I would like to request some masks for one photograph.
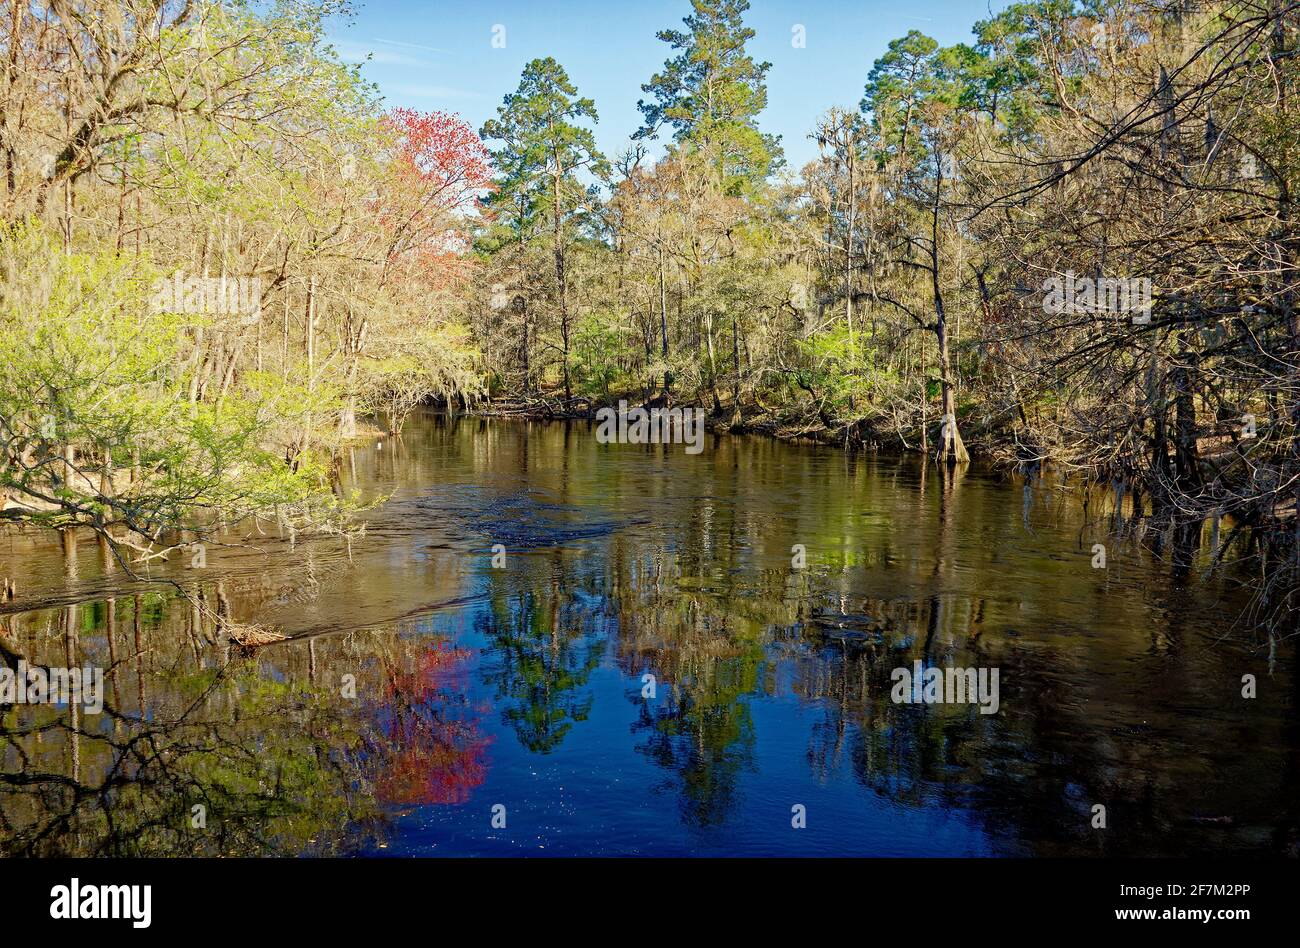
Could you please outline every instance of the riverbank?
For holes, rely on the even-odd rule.
[[[630,406],[645,408],[698,408],[704,410],[706,430],[717,433],[761,435],[792,443],[811,443],[883,453],[887,456],[923,455],[931,453],[928,447],[923,450],[919,431],[883,431],[864,420],[828,424],[821,420],[809,420],[793,410],[779,411],[753,406],[742,409],[738,422],[733,412],[724,407],[710,410],[696,400],[677,401],[659,394],[650,398],[632,392],[600,399],[574,398],[567,403],[558,395],[542,395],[526,400],[517,398],[484,400],[469,413],[495,417],[541,420],[596,420],[596,413],[603,408],[616,408],[622,399]],[[972,458],[991,463],[1006,462],[1005,446],[1012,441],[977,438],[971,451]],[[925,438],[927,445],[934,443],[933,436]]]

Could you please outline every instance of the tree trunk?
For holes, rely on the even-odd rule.
[[[664,365],[663,387],[666,405],[673,379],[671,372],[668,368],[669,349],[668,344],[667,309],[664,250],[661,242],[659,248],[659,269],[661,357]]]
[[[741,424],[742,419],[741,410],[741,372],[738,322],[733,310],[731,317],[734,374],[733,381],[733,400],[731,426],[737,429]]]
[[[941,289],[939,243],[939,214],[943,179],[941,156],[937,161],[935,199],[932,216],[930,255],[932,286],[935,314],[934,329],[938,343],[942,409],[942,424],[937,451],[937,459],[950,465],[968,463],[969,457],[960,433],[956,417],[955,392],[952,376],[946,313]]]
[[[562,368],[566,405],[572,398],[569,361],[570,343],[570,328],[567,301],[564,245],[562,235],[560,197],[560,174],[557,166],[557,173],[553,179],[553,226],[554,254],[562,340]]]

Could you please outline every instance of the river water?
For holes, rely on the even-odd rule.
[[[1117,516],[1105,496],[975,469],[943,477],[935,466],[743,436],[710,435],[698,456],[673,445],[603,445],[588,425],[429,416],[417,415],[402,434],[351,451],[341,488],[371,503],[362,537],[286,538],[272,526],[147,568],[149,583],[132,582],[90,535],[68,545],[34,532],[0,536],[0,575],[15,582],[18,597],[0,605],[0,627],[12,655],[49,665],[105,668],[105,710],[42,705],[0,707],[0,852],[14,854],[703,855],[1132,855],[1296,853],[1300,804],[1300,726],[1292,645],[1261,639],[1237,620],[1246,600],[1233,576],[1201,575],[1213,543],[1208,525],[1196,557],[1176,563],[1166,542]],[[894,669],[996,669],[998,704],[894,701]],[[290,637],[250,653],[230,645],[230,624],[254,624]],[[1106,545],[1106,567],[1096,569],[1095,543]]]

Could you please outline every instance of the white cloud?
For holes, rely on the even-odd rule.
[[[448,86],[413,83],[384,83],[381,90],[389,97],[397,96],[415,98],[442,99],[450,99],[483,98],[483,93]]]
[[[365,44],[344,40],[334,40],[333,44],[341,57],[346,62],[359,63],[368,61],[376,64],[410,66],[429,66],[428,62],[421,58],[383,49],[376,49]]]
[[[421,50],[438,53],[444,53],[446,50],[420,44],[375,38],[373,42],[396,46]]]

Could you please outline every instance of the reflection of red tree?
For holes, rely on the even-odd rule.
[[[428,804],[459,804],[468,800],[473,789],[484,782],[487,770],[485,755],[488,739],[478,732],[477,723],[422,721],[417,725],[399,729],[407,733],[390,734],[396,749],[376,784],[377,794],[382,800],[401,805]]]
[[[487,773],[486,750],[490,739],[480,733],[480,715],[469,703],[466,667],[471,652],[442,644],[423,653],[413,671],[392,670],[387,678],[384,731],[388,746],[385,764],[375,783],[379,798],[399,805],[463,803],[469,799],[472,790],[484,782]]]
[[[455,690],[463,692],[467,678],[467,664],[472,655],[472,651],[451,647],[447,642],[441,642],[421,653],[413,670],[390,668],[386,677],[388,698],[406,704],[420,704],[444,690]]]

